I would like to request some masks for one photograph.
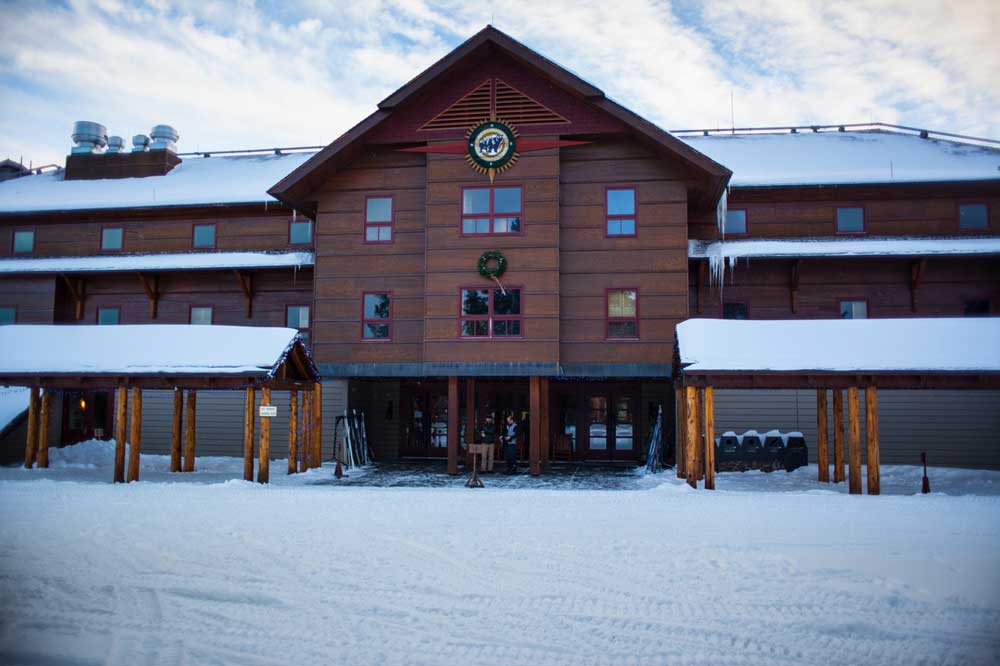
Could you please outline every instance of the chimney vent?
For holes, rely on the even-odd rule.
[[[95,122],[87,121],[76,121],[73,126],[72,140],[78,145],[72,147],[71,154],[93,154],[100,153],[107,144],[107,136],[105,126]]]
[[[108,147],[107,152],[110,154],[115,154],[124,152],[124,139],[120,136],[112,136],[108,138]]]
[[[156,125],[151,131],[150,136],[152,139],[151,150],[167,150],[172,152],[176,152],[176,147],[175,142],[179,139],[179,135],[175,129],[168,125]]]
[[[144,152],[149,149],[150,139],[148,136],[141,134],[133,135],[132,142],[133,144],[132,153],[140,152]]]

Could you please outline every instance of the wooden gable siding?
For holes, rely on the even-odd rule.
[[[0,278],[0,306],[8,307],[12,306],[16,308],[16,324],[51,324],[54,320],[55,298],[55,279],[50,276],[19,276]]]
[[[318,197],[315,280],[314,356],[318,363],[419,363],[422,358],[424,306],[426,163],[425,155],[382,150],[368,150],[350,166],[325,183]],[[392,291],[392,341],[361,341],[362,293],[368,291]],[[364,243],[365,200],[370,196],[394,196],[394,241],[389,244]]]
[[[560,177],[560,360],[564,363],[669,363],[673,353],[674,325],[687,317],[687,191],[683,170],[657,156],[636,141],[610,138],[592,144],[562,149]],[[606,289],[632,287],[639,288],[639,341],[606,341]],[[610,186],[634,186],[637,192],[637,236],[633,238],[605,238],[605,189]]]

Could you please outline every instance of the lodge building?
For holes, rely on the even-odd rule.
[[[804,319],[994,316],[1000,311],[1000,146],[892,127],[827,127],[668,133],[606,97],[601,90],[489,26],[378,104],[373,113],[325,148],[216,153],[178,153],[176,132],[163,125],[128,146],[82,130],[64,168],[14,176],[0,184],[0,321],[19,324],[217,324],[296,327],[304,333],[321,376],[326,414],[363,409],[377,459],[445,458],[457,470],[470,419],[479,422],[486,413],[514,413],[548,459],[633,463],[644,459],[646,440],[661,407],[668,433],[675,428],[675,327],[687,318]],[[926,450],[932,464],[1000,468],[1000,391],[912,390],[883,395],[882,462],[913,463]],[[716,399],[718,429],[798,430],[815,437],[816,409],[810,390],[720,391]],[[52,446],[111,435],[111,392],[60,393],[49,432]],[[199,455],[239,455],[243,435],[231,428],[242,407],[242,396],[202,390],[198,403]],[[149,392],[143,429],[144,451],[163,452],[169,447],[169,392]],[[14,429],[7,438],[23,447],[23,435]]]

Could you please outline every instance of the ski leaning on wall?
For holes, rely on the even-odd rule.
[[[364,411],[356,410],[345,410],[343,415],[336,417],[335,424],[335,458],[345,467],[349,469],[355,467],[367,465],[375,461],[367,436]],[[342,427],[343,429],[343,438],[338,437]]]
[[[647,462],[644,472],[649,473],[658,471],[662,466],[663,441],[662,426],[662,405],[658,407],[657,416],[653,430],[651,434],[648,449]]]

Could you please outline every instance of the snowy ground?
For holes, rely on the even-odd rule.
[[[142,483],[112,486],[108,450],[93,445],[53,451],[50,471],[0,468],[0,663],[9,664],[662,664],[996,664],[1000,654],[1000,473],[931,469],[933,495],[919,496],[919,470],[883,466],[883,497],[854,497],[815,484],[815,466],[787,474],[721,474],[718,492],[691,491],[669,472],[652,478],[620,473],[605,487],[596,475],[561,474],[537,490],[529,477],[486,477],[486,490],[465,490],[458,478],[419,487],[384,487],[403,471],[352,472],[350,484],[332,481],[329,468],[287,478],[275,460],[270,487],[227,479],[241,477],[240,459],[200,459],[194,475],[169,475],[163,457],[143,457]]]

